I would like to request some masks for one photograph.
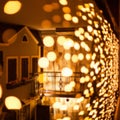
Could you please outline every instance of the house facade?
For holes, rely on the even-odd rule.
[[[29,28],[25,27],[24,27],[14,35],[8,40],[8,43],[0,43],[0,58],[2,69],[2,75],[1,82],[3,89],[4,96],[2,97],[5,97],[9,95],[13,95],[18,97],[22,99],[23,97],[24,99],[29,97],[31,93],[31,74],[39,71],[37,64],[38,59],[40,56],[41,52],[39,44],[39,42],[37,39],[30,30]],[[26,84],[27,83],[29,84]]]

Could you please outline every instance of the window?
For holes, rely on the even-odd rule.
[[[8,83],[11,82],[13,82],[17,80],[17,58],[8,58],[8,67],[7,65],[8,69],[7,68],[8,72],[7,70],[8,76],[7,75],[8,78]]]
[[[37,73],[38,71],[38,57],[33,57],[32,60],[32,73]]]
[[[28,38],[27,34],[24,34],[22,40],[23,43],[27,43],[28,42]]]
[[[23,80],[27,80],[28,79],[29,69],[29,63],[28,58],[21,58],[21,79]]]
[[[0,65],[4,66],[3,65],[3,53],[4,52],[0,51]]]

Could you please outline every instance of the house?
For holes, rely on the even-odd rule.
[[[36,35],[34,31],[35,30],[30,30],[28,27],[24,26],[10,38],[8,39],[6,43],[4,42],[0,43],[0,62],[1,66],[2,66],[0,71],[3,71],[0,73],[4,73],[2,75],[1,83],[3,88],[3,98],[10,95],[16,96],[20,98],[21,99],[26,99],[30,97],[31,91],[31,83],[32,85],[31,78],[31,74],[29,73],[34,73],[39,71],[37,64],[38,59],[40,56],[41,52],[39,44],[39,40],[40,40]]]

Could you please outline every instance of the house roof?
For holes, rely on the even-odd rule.
[[[31,29],[28,27],[21,25],[17,25],[13,24],[3,23],[1,21],[0,26],[0,43],[2,43],[2,45],[7,45],[7,43],[5,43],[3,39],[4,39],[4,35],[3,37],[4,33],[8,30],[12,30],[16,32],[12,33],[11,32],[11,36],[9,32],[8,34],[9,37],[8,38],[10,39],[23,28],[25,27],[28,29],[25,29],[30,31],[27,31],[31,33],[29,34],[32,34],[35,39],[37,40],[39,45],[43,44],[41,43],[41,39],[38,31],[36,30]]]

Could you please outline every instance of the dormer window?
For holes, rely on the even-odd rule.
[[[23,35],[22,42],[26,43],[27,41],[28,43],[28,37],[25,33],[25,35]]]

